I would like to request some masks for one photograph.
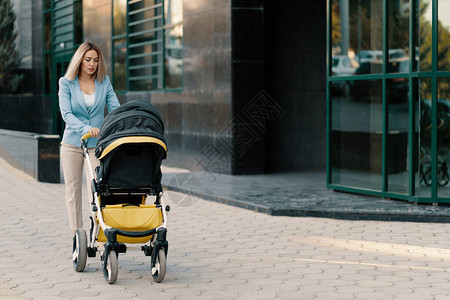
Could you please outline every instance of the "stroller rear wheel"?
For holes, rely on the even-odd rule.
[[[152,262],[151,270],[153,278],[155,282],[159,283],[163,281],[166,273],[166,255],[164,249],[160,249],[156,255],[158,255],[157,256],[154,263]]]
[[[86,233],[84,229],[77,229],[77,230],[74,235],[73,240],[73,250],[72,254],[73,264],[74,269],[78,272],[82,272],[85,268],[87,259],[87,237]]]
[[[117,279],[118,275],[118,258],[116,252],[112,249],[109,253],[107,260],[107,264],[103,263],[103,273],[106,280],[109,284],[113,284]]]

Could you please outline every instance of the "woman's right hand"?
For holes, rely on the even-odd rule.
[[[94,138],[99,136],[100,130],[97,128],[94,127],[90,129],[89,130],[88,132],[92,135],[90,136]]]

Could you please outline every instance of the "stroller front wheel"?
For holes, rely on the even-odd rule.
[[[73,250],[72,254],[73,264],[74,269],[78,272],[82,272],[85,268],[87,259],[87,237],[86,233],[84,229],[77,229],[77,230],[74,235],[73,240]]]
[[[160,249],[157,254],[157,256],[154,265],[152,264],[151,268],[152,276],[155,282],[159,283],[163,281],[166,273],[166,255],[164,249]]]
[[[107,283],[112,284],[117,280],[118,274],[118,258],[116,252],[112,249],[109,253],[107,260],[107,264],[103,263],[103,273]]]

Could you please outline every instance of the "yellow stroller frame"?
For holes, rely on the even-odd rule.
[[[101,205],[101,198],[96,187],[97,182],[89,158],[89,153],[87,147],[87,139],[92,136],[88,133],[81,138],[81,146],[85,160],[88,166],[92,187],[92,192],[90,206],[90,238],[88,242],[85,229],[78,229],[75,233],[73,239],[73,267],[77,272],[81,272],[85,269],[87,257],[95,257],[99,251],[102,262],[103,273],[106,281],[111,284],[117,280],[118,272],[118,253],[124,253],[129,249],[134,249],[129,244],[143,244],[149,242],[149,244],[140,247],[146,256],[151,256],[151,269],[153,280],[157,282],[162,282],[166,273],[166,259],[168,250],[167,233],[167,213],[171,208],[165,205],[162,192],[156,195],[149,194],[148,190],[110,192],[125,197],[142,197],[142,204],[127,204]],[[148,143],[159,144],[167,152],[166,145],[161,141],[152,137],[138,136],[121,138],[109,145],[100,159],[110,151],[124,143]],[[155,204],[146,204],[150,196],[156,196]],[[103,253],[98,246],[98,242],[105,242]]]

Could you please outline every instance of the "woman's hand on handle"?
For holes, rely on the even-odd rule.
[[[97,128],[94,127],[88,130],[90,131],[88,131],[91,135],[91,137],[98,137],[98,136],[100,132],[101,131]]]

